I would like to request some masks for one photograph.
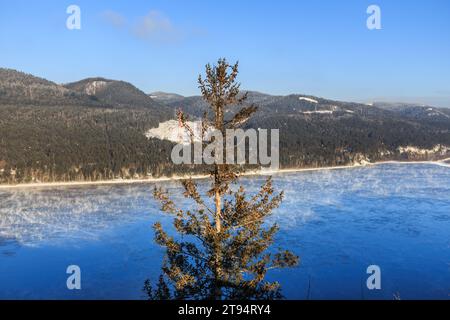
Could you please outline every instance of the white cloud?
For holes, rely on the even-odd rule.
[[[203,36],[207,33],[202,29],[184,30],[186,29],[175,25],[172,20],[161,12],[156,10],[151,10],[148,14],[137,19],[131,19],[127,20],[122,14],[111,10],[107,10],[101,13],[101,16],[106,23],[116,28],[124,29],[130,32],[130,34],[141,40],[154,43],[174,43],[179,41],[190,35],[193,36]]]
[[[126,24],[126,19],[120,14],[111,10],[106,10],[108,11],[104,11],[102,14],[103,19],[113,26],[119,28],[121,28],[125,26]]]
[[[153,10],[139,20],[133,29],[134,34],[140,38],[148,41],[157,42],[173,42],[181,39],[181,30],[174,26],[171,20],[160,12]]]

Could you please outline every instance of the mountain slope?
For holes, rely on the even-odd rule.
[[[102,78],[88,78],[77,82],[65,84],[64,87],[66,88],[91,97],[109,105],[120,108],[138,108],[151,109],[163,114],[168,112],[172,113],[166,106],[152,99],[146,94],[131,84],[123,81],[119,81]]]
[[[171,168],[169,159],[172,143],[155,139],[146,139],[145,131],[173,117],[171,109],[156,102],[131,85],[123,82],[106,81],[107,85],[100,90],[96,87],[90,88],[91,79],[66,86],[58,85],[50,81],[12,70],[0,69],[0,183],[15,183],[35,181],[88,181],[104,179],[140,177],[148,175],[167,175],[183,168]]]
[[[442,125],[445,127],[448,123],[450,119],[450,109],[433,107],[434,106],[427,106],[414,104],[396,103],[375,102],[373,105],[384,110],[387,110],[402,118],[403,119],[407,119],[413,121],[419,121],[423,123],[430,123],[436,125]]]
[[[27,105],[42,106],[54,106],[73,105],[98,107],[107,106],[107,104],[103,104],[93,97],[82,93],[71,90],[48,80],[36,77],[16,70],[0,68],[0,105],[8,105],[23,106]]]

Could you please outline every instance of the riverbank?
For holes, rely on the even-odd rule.
[[[133,184],[154,183],[172,181],[178,181],[191,178],[196,180],[207,179],[210,175],[196,175],[192,176],[181,176],[165,177],[142,179],[119,179],[111,180],[89,181],[56,182],[40,183],[27,183],[11,185],[0,185],[0,190],[5,189],[34,188],[63,187],[101,185],[122,185]],[[404,165],[413,164],[432,164],[450,167],[450,158],[446,158],[438,161],[383,161],[372,163],[368,163],[340,166],[321,167],[309,168],[300,168],[282,169],[273,171],[269,170],[249,171],[242,174],[242,176],[261,176],[274,175],[286,173],[306,172],[328,170],[339,170],[374,166],[386,164],[400,164]]]

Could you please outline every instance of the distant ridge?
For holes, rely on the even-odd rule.
[[[156,91],[158,92],[153,92],[148,95],[154,100],[163,103],[171,103],[183,100],[185,97],[181,95],[173,93],[168,93],[160,91]]]

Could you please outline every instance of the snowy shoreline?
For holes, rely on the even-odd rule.
[[[36,188],[61,187],[74,186],[114,185],[140,184],[173,181],[178,181],[191,178],[196,180],[207,179],[210,175],[193,175],[191,176],[180,176],[140,179],[119,179],[111,180],[89,181],[56,182],[40,183],[28,183],[9,185],[6,184],[0,185],[0,190],[5,189]],[[251,171],[245,172],[240,176],[264,176],[288,173],[304,172],[330,170],[338,170],[356,168],[361,168],[381,165],[386,164],[400,164],[404,165],[413,164],[432,164],[441,166],[450,167],[450,163],[446,163],[450,160],[450,158],[446,158],[438,161],[383,161],[372,163],[357,164],[342,166],[321,167],[311,168],[302,168],[282,169],[274,171],[267,170]]]

